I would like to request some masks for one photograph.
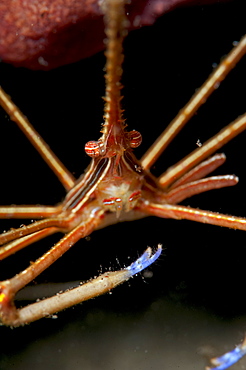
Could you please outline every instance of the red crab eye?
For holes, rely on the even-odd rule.
[[[142,137],[141,133],[135,130],[128,132],[128,136],[130,143],[131,148],[136,148],[140,145],[142,141]]]
[[[100,146],[98,141],[90,141],[85,144],[85,151],[88,156],[93,157],[91,158],[97,157],[101,154],[100,150]]]

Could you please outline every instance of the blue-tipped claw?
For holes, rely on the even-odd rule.
[[[141,257],[140,257],[134,262],[129,266],[125,269],[129,271],[131,276],[132,276],[138,273],[149,266],[158,259],[162,251],[162,246],[160,245],[158,245],[158,247],[155,253],[153,254],[152,255],[152,250],[149,246],[146,250],[142,255]]]
[[[231,366],[241,359],[246,353],[246,338],[245,338],[242,344],[238,345],[234,350],[230,351],[219,357],[211,359],[211,364],[216,367],[206,367],[206,370],[224,370]]]

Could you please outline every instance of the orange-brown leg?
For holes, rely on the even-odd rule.
[[[26,236],[22,237],[19,238],[9,243],[8,243],[0,248],[0,260],[2,260],[31,244],[36,242],[46,237],[55,233],[59,232],[59,228],[53,227],[49,227]]]
[[[224,187],[233,186],[238,183],[238,178],[234,175],[226,175],[222,176],[215,176],[202,179],[186,184],[180,186],[175,188],[166,194],[163,200],[170,204],[174,204],[179,203],[185,199],[204,192],[215,189],[219,189]]]
[[[214,71],[203,85],[197,91],[190,100],[169,125],[166,129],[157,139],[141,159],[141,163],[144,169],[149,169],[154,163],[182,128],[195,113],[202,104],[206,102],[207,99],[225,77],[246,52],[246,35],[241,40],[224,59]],[[168,183],[167,179],[163,177],[162,182],[164,187]]]
[[[20,319],[18,315],[18,311],[15,307],[13,301],[15,294],[27,284],[52,264],[77,242],[78,240],[87,236],[100,224],[104,211],[100,210],[95,212],[91,212],[89,219],[85,222],[79,225],[67,234],[54,246],[46,253],[32,264],[26,269],[10,279],[0,283],[0,317],[3,323],[9,325],[18,325],[26,323],[25,319]],[[43,312],[42,316],[49,315],[50,313],[46,307],[47,311]]]
[[[169,186],[199,163],[210,155],[212,155],[215,151],[219,149],[233,138],[246,129],[246,114],[244,114],[223,129],[217,134],[206,142],[202,147],[198,148],[191,153],[173,166],[168,169],[159,177],[159,183],[165,188]]]
[[[15,121],[19,127],[23,132],[42,157],[56,175],[67,191],[71,189],[74,185],[75,181],[74,177],[63,164],[56,156],[36,131],[28,120],[18,108],[11,100],[11,99],[4,91],[0,86],[0,104],[10,116],[11,120]]]
[[[0,218],[5,219],[5,218],[9,219],[14,218],[26,218],[30,219],[35,218],[41,218],[54,216],[58,214],[61,210],[61,206],[42,206],[30,205],[28,206],[25,205],[21,206],[0,206]]]
[[[196,166],[191,170],[186,173],[182,176],[169,187],[169,190],[200,179],[203,178],[223,164],[226,160],[226,158],[225,154],[221,153],[220,154],[216,154],[211,157],[207,160],[203,161],[203,162]]]
[[[49,218],[35,222],[26,226],[11,230],[0,235],[0,245],[2,245],[16,239],[33,233],[43,229],[51,227],[55,227],[61,230],[68,231],[73,221],[73,214],[70,218],[62,217],[58,218],[60,217]]]
[[[151,264],[160,256],[162,249],[161,245],[158,245],[158,249],[152,255],[152,249],[148,248],[138,259],[129,266],[121,270],[112,272],[107,272],[92,280],[87,283],[62,293],[59,293],[49,298],[47,298],[17,310],[10,301],[6,301],[6,296],[4,290],[0,296],[0,304],[2,300],[4,311],[3,309],[2,318],[7,325],[16,326],[23,325],[47,316],[51,315],[71,306],[105,293],[111,290],[118,285],[129,279],[132,276],[138,273]]]
[[[160,204],[148,202],[144,202],[138,206],[138,209],[146,214],[166,218],[181,219],[185,219],[194,221],[204,223],[236,229],[242,230],[246,230],[246,218],[227,215],[205,210],[201,210],[185,206],[180,205],[166,204]]]

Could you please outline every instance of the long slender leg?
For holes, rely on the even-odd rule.
[[[162,248],[159,244],[157,250],[153,255],[151,248],[148,248],[138,260],[134,262],[129,266],[119,271],[107,272],[92,280],[87,283],[67,291],[29,305],[21,309],[17,310],[15,308],[15,317],[11,317],[5,318],[5,324],[15,326],[23,325],[55,313],[71,306],[105,293],[111,290],[118,285],[126,281],[132,276],[140,272],[154,262],[160,256]],[[1,301],[1,294],[0,299]]]
[[[141,163],[144,169],[149,169],[178,133],[187,122],[194,114],[198,109],[207,99],[211,94],[217,87],[219,83],[223,80],[230,71],[246,52],[246,35],[241,40],[224,59],[211,75],[208,79],[194,95],[191,99],[172,121],[167,128],[157,139],[141,159]]]
[[[10,116],[11,120],[15,121],[19,127],[23,132],[45,161],[56,175],[67,191],[71,189],[74,185],[75,181],[74,177],[56,156],[45,142],[36,131],[28,120],[11,100],[11,98],[5,93],[0,86],[0,104]]]
[[[58,206],[41,206],[31,205],[27,206],[23,205],[24,206],[0,206],[0,218],[4,219],[17,218],[41,218],[53,216],[59,213],[62,207]]]
[[[9,231],[0,235],[0,245],[2,245],[18,238],[20,238],[46,228],[51,227],[55,227],[62,230],[69,230],[69,224],[73,221],[73,217],[68,218],[61,218],[57,217],[45,219],[43,220],[37,221],[34,223],[15,229]]]
[[[176,188],[180,186],[200,179],[203,178],[223,164],[225,162],[226,158],[225,154],[221,153],[222,154],[216,154],[211,157],[207,160],[194,167],[194,168],[186,173],[169,187],[169,190],[172,189]]]
[[[53,227],[49,227],[26,236],[22,237],[7,244],[0,248],[0,260],[2,260],[31,244],[36,242],[44,238],[57,232],[59,232],[59,228]]]
[[[49,235],[59,232],[65,233],[70,231],[73,227],[77,226],[78,222],[76,219],[76,215],[72,214],[68,216],[60,214],[60,217],[53,217],[38,221],[35,222],[26,226],[24,225],[19,228],[10,230],[10,231],[0,234],[0,245],[6,244],[0,248],[0,260],[1,260],[16,252],[25,247]],[[61,208],[57,207],[58,211]]]
[[[167,187],[196,165],[220,148],[237,135],[241,132],[246,129],[246,114],[244,114],[223,129],[216,135],[206,142],[202,147],[198,148],[191,153],[173,166],[167,169],[165,173],[159,177],[159,182],[163,187]]]
[[[162,205],[149,202],[139,204],[138,209],[146,214],[166,218],[181,219],[185,219],[203,223],[206,223],[214,225],[222,226],[230,228],[242,230],[246,230],[246,218],[239,217],[222,214],[204,210],[201,210],[189,207],[178,205],[166,204]]]
[[[32,264],[26,269],[10,279],[0,283],[0,315],[2,322],[8,325],[13,325],[17,321],[18,323],[18,312],[13,303],[14,295],[21,289],[52,264],[77,242],[80,239],[88,235],[100,224],[104,211],[100,210],[98,211],[92,212],[87,222],[79,225],[66,235],[54,246],[46,253]]]
[[[166,194],[164,199],[165,199],[167,203],[172,204],[180,203],[182,201],[194,195],[200,194],[200,193],[209,191],[210,190],[219,189],[224,187],[233,186],[238,183],[238,178],[234,175],[226,175],[222,176],[215,176],[202,179],[177,187]]]

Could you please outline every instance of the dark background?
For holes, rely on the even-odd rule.
[[[116,225],[94,233],[89,240],[82,240],[36,280],[41,283],[86,280],[109,268],[117,269],[127,264],[141,254],[147,245],[154,246],[161,242],[165,249],[159,260],[149,269],[153,274],[152,279],[141,275],[118,288],[110,295],[106,295],[58,314],[58,320],[44,319],[23,328],[13,329],[1,327],[0,369],[52,369],[55,365],[62,369],[203,369],[206,362],[202,355],[216,355],[228,350],[242,339],[245,331],[245,276],[246,244],[244,232],[231,230],[192,222],[148,218],[135,222]],[[219,63],[221,57],[230,51],[233,41],[238,41],[245,32],[245,17],[243,0],[209,6],[180,9],[165,15],[152,26],[132,32],[125,41],[125,50],[123,104],[129,128],[142,131],[143,143],[136,153],[140,157],[212,71],[212,63]],[[53,150],[77,178],[90,162],[84,152],[84,143],[98,139],[103,110],[104,80],[103,76],[104,56],[100,53],[86,60],[48,72],[36,72],[0,64],[1,84]],[[0,204],[57,204],[65,195],[63,188],[39,156],[4,112],[0,112],[1,130],[0,142],[1,184]],[[156,163],[152,172],[158,175],[196,147],[197,140],[205,141],[245,111],[245,60],[242,60]],[[195,197],[183,203],[195,207],[242,216],[246,216],[245,197],[245,135],[244,133],[223,148],[228,158],[226,164],[215,172],[222,175],[234,173],[240,177],[240,182],[236,187],[214,191]],[[57,240],[57,235],[29,248],[1,263],[0,278],[5,279],[18,272],[43,253]],[[1,220],[1,231],[21,224],[20,220]],[[233,367],[241,370],[245,360]]]

